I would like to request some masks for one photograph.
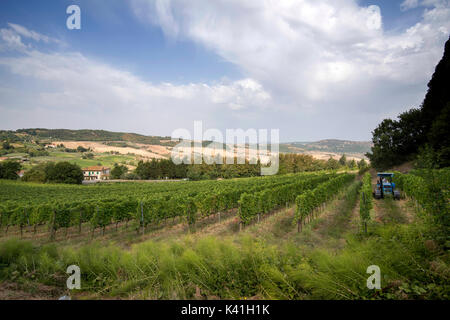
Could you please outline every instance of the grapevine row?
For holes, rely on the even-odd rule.
[[[58,229],[77,226],[81,233],[81,223],[89,222],[93,231],[97,228],[102,228],[103,232],[108,225],[133,220],[137,226],[144,228],[150,224],[158,224],[164,220],[177,217],[184,217],[189,224],[194,224],[198,215],[206,216],[237,207],[239,199],[244,192],[258,193],[267,190],[278,190],[277,188],[287,187],[300,181],[305,181],[327,175],[323,173],[317,174],[306,174],[280,176],[276,179],[255,178],[231,183],[210,182],[206,184],[202,184],[200,188],[195,189],[196,184],[189,190],[181,190],[177,192],[159,192],[141,198],[126,196],[93,200],[62,202],[58,201],[49,201],[37,205],[21,204],[16,201],[10,201],[0,206],[0,226],[6,227],[5,233],[10,226],[19,226],[22,233],[23,227],[34,226],[34,230],[41,225],[47,225],[52,238]],[[209,191],[203,189],[203,185],[209,185]]]
[[[363,183],[360,194],[360,217],[365,233],[367,233],[367,224],[370,220],[370,212],[373,207],[372,189],[371,180],[371,175],[367,172],[363,177],[362,181]]]
[[[318,209],[325,203],[337,195],[339,191],[343,189],[347,185],[356,177],[352,174],[344,174],[318,185],[314,190],[308,190],[303,193],[298,195],[295,200],[296,206],[294,221],[298,226],[298,230],[300,233],[302,225],[316,217]]]

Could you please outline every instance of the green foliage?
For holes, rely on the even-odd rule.
[[[13,149],[13,148],[9,142],[8,141],[4,141],[2,144],[2,149],[6,150]]]
[[[344,154],[340,157],[339,161],[338,161],[341,166],[346,166],[347,164],[347,159],[345,154]]]
[[[94,159],[94,154],[90,152],[86,152],[88,153],[84,153],[82,156],[82,159],[87,159],[91,160]]]
[[[216,297],[222,299],[242,299],[246,297],[257,297],[261,299],[339,299],[357,300],[376,299],[435,299],[448,300],[450,292],[448,254],[440,248],[431,251],[425,246],[430,232],[425,224],[419,223],[410,225],[378,226],[368,238],[348,237],[346,248],[338,251],[312,250],[306,251],[288,242],[275,247],[264,240],[246,237],[226,238],[203,237],[196,240],[191,237],[161,242],[147,241],[125,250],[114,245],[106,246],[94,243],[77,248],[38,246],[26,241],[10,240],[0,243],[0,280],[9,279],[13,276],[30,281],[30,273],[37,281],[62,286],[66,283],[55,279],[55,275],[64,274],[68,265],[75,264],[82,269],[82,290],[87,293],[101,293],[103,297],[138,297],[150,299],[199,299],[205,297]],[[366,268],[374,263],[382,269],[381,290],[369,290],[366,285],[367,277]],[[198,296],[199,290],[203,297]]]
[[[67,162],[60,162],[56,163],[48,162],[45,168],[46,177],[46,181],[54,183],[77,184],[81,184],[84,178],[83,173],[81,169],[78,165]]]
[[[439,170],[426,169],[412,172],[416,174],[403,174],[395,171],[393,180],[398,188],[402,189],[406,195],[416,201],[419,207],[418,209],[426,213],[432,220],[434,225],[438,226],[446,239],[448,236],[448,231],[450,227],[450,208],[449,197],[450,175],[450,170],[447,168]]]
[[[81,169],[78,165],[67,162],[60,162],[56,163],[50,162],[39,164],[26,171],[22,179],[23,181],[30,182],[37,182],[41,183],[50,182],[54,183],[77,184],[81,184],[83,180],[83,173]]]
[[[21,164],[17,161],[9,160],[5,160],[7,161],[0,162],[0,179],[16,180],[19,176],[17,175],[21,168]]]
[[[364,176],[362,180],[362,186],[360,194],[360,218],[364,228],[364,230],[367,234],[367,225],[370,220],[370,213],[373,207],[372,187],[371,180],[371,175],[367,172]]]
[[[304,222],[306,218],[313,218],[314,211],[322,205],[338,194],[338,192],[356,178],[353,174],[343,174],[338,176],[320,184],[315,188],[302,194],[299,194],[295,199],[296,206],[294,218],[294,222],[300,224]]]
[[[0,200],[7,201],[8,208],[15,205],[28,206],[31,213],[31,225],[35,226],[47,223],[53,233],[60,228],[71,226],[77,226],[88,221],[94,229],[99,227],[103,228],[112,223],[117,223],[133,219],[139,227],[145,227],[150,224],[158,224],[167,219],[182,217],[192,226],[199,217],[204,217],[231,209],[241,207],[238,211],[243,222],[247,223],[259,213],[266,213],[287,203],[293,203],[296,196],[337,175],[321,172],[319,173],[304,173],[231,180],[190,182],[150,183],[123,183],[86,186],[54,185],[43,185],[15,182],[0,182],[3,191],[0,195]],[[20,225],[18,220],[11,220],[8,225]],[[1,210],[9,216],[10,209]],[[71,200],[66,200],[69,193]],[[242,200],[248,198],[250,202]]]
[[[327,160],[327,163],[326,168],[330,170],[335,170],[339,169],[340,165],[338,161],[331,157]]]
[[[58,129],[32,128],[30,129],[20,129],[15,132],[18,133],[26,133],[34,138],[47,139],[78,141],[128,141],[137,143],[152,144],[173,146],[175,142],[171,142],[171,137],[146,136],[133,133],[112,132],[103,130],[92,130],[86,129],[80,130]],[[161,140],[169,140],[168,142],[164,142]],[[10,136],[16,136],[10,133]]]
[[[273,186],[272,188],[263,189],[257,192],[251,192],[249,191],[240,195],[238,215],[242,224],[248,224],[256,215],[263,213],[267,213],[278,207],[291,203],[295,201],[296,196],[307,190],[312,189],[320,183],[328,180],[333,177],[333,175],[327,174],[314,174],[307,177],[289,182],[291,183]]]
[[[37,165],[26,171],[21,179],[23,181],[29,182],[44,183],[47,181],[46,172],[46,163],[42,163]]]
[[[76,150],[78,151],[76,152],[83,152],[81,153],[86,152],[89,150],[81,146],[78,146]]]
[[[367,154],[373,167],[382,170],[412,159],[417,155],[419,148],[428,144],[433,151],[437,155],[435,164],[442,168],[450,165],[450,134],[448,124],[450,120],[450,97],[448,86],[450,79],[450,38],[445,45],[444,56],[437,66],[432,78],[428,84],[428,91],[420,109],[414,108],[399,115],[399,120],[384,119],[381,123],[374,131],[372,140],[374,145],[371,152]]]
[[[123,179],[125,175],[128,171],[128,169],[126,166],[122,165],[115,164],[110,174],[111,179]]]

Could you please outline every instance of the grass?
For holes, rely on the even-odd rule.
[[[285,299],[406,299],[415,298],[448,299],[450,287],[448,254],[439,249],[429,250],[426,245],[427,231],[423,225],[380,225],[369,238],[350,236],[346,247],[337,253],[321,248],[308,251],[301,250],[293,243],[287,242],[277,245],[243,234],[231,237],[204,237],[186,236],[179,239],[162,242],[148,241],[135,245],[128,251],[113,245],[107,246],[95,242],[78,248],[60,248],[55,245],[36,246],[26,241],[10,240],[0,245],[0,279],[19,279],[23,282],[38,281],[47,285],[63,286],[66,266],[73,264],[80,266],[82,273],[82,288],[84,297],[124,297],[163,299],[199,299],[206,298],[239,299],[248,298]],[[381,268],[383,289],[375,291],[366,289],[367,267],[375,264]]]
[[[395,200],[390,197],[386,197],[380,201],[381,213],[382,211],[381,217],[380,217],[384,224],[385,223],[396,223],[394,224],[402,223],[406,223],[408,220],[405,214],[397,204],[396,200]]]
[[[109,166],[111,167],[116,163],[127,163],[134,162],[137,158],[133,155],[112,155],[108,153],[94,153],[94,159],[82,159],[82,154],[80,153],[53,152],[51,151],[49,156],[46,156],[31,158],[31,163],[36,164],[48,161],[57,162],[62,161],[66,161],[77,164],[82,167],[92,166],[100,163],[105,166]]]

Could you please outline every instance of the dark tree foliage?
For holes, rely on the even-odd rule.
[[[371,152],[366,155],[371,160],[372,166],[378,169],[386,169],[395,165],[414,159],[421,150],[430,150],[436,153],[436,167],[446,167],[450,165],[450,132],[449,128],[450,118],[450,90],[448,89],[450,82],[450,39],[446,42],[444,56],[437,66],[431,80],[428,84],[428,90],[422,105],[419,109],[414,108],[399,115],[398,120],[385,119],[380,124],[373,132],[373,136],[372,141],[374,145]],[[427,144],[432,149],[423,149]]]
[[[54,163],[50,162],[45,166],[46,181],[54,183],[79,184],[81,184],[83,180],[83,173],[81,169],[78,165],[67,162],[62,162]]]
[[[4,141],[2,144],[2,147],[4,150],[8,150],[12,148],[12,147],[8,141]]]
[[[150,161],[140,161],[137,166],[135,173],[140,179],[165,179],[163,178],[175,179],[188,178],[192,180],[213,179],[223,178],[224,179],[259,176],[261,173],[261,164],[258,160],[256,164],[250,164],[247,159],[244,164],[238,164],[236,158],[233,164],[226,164],[226,160],[223,161],[224,164],[183,164],[175,165],[170,159],[153,159]],[[279,161],[279,169],[278,174],[282,174],[321,170],[326,169],[338,169],[340,166],[337,160],[333,160],[331,166],[327,161],[315,159],[310,155],[296,154],[280,154]]]
[[[122,165],[115,164],[110,174],[111,179],[120,179],[124,178],[125,174],[128,172],[128,168],[126,166]]]
[[[137,166],[135,172],[140,179],[148,180],[149,179],[162,179],[166,177],[170,179],[185,178],[187,177],[186,172],[186,164],[175,165],[171,160],[167,159],[162,159],[158,160],[153,158],[151,161],[140,161]]]
[[[341,166],[345,166],[347,163],[347,159],[345,154],[343,154],[339,160],[339,163]]]
[[[11,160],[6,160],[8,161],[0,162],[0,179],[3,179],[14,180],[18,179],[18,172],[19,172],[21,168],[21,164],[19,162]]]
[[[37,165],[26,171],[23,177],[22,176],[22,180],[28,182],[45,183],[47,179],[46,178],[46,171],[45,169],[47,164],[46,163],[42,163]]]
[[[437,117],[433,123],[428,135],[430,145],[437,153],[437,161],[440,167],[450,167],[450,134],[449,130],[450,122],[450,103],[449,101],[441,114]]]
[[[339,169],[339,165],[340,167],[338,160],[335,159],[331,157],[327,160],[326,169],[333,170]]]

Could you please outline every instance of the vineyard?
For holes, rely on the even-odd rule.
[[[102,184],[87,186],[45,185],[1,181],[0,185],[2,192],[0,196],[0,226],[6,235],[11,227],[19,228],[21,236],[25,230],[36,232],[38,227],[46,226],[51,240],[55,240],[56,230],[69,228],[74,227],[80,231],[83,224],[88,224],[93,232],[98,228],[102,229],[102,234],[109,225],[129,222],[144,234],[147,227],[162,224],[170,219],[179,219],[184,221],[190,226],[194,226],[197,220],[236,209],[240,226],[246,225],[253,220],[282,206],[288,206],[294,203],[297,197],[305,193],[311,196],[312,204],[317,205],[329,199],[332,194],[345,183],[355,178],[351,174],[319,173],[303,173],[272,177],[247,178],[219,181],[153,183]]]
[[[450,286],[448,276],[448,254],[438,248],[448,241],[449,170],[418,171],[407,174],[395,172],[394,181],[403,194],[400,202],[389,199],[373,200],[373,171],[358,175],[328,171],[214,181],[191,181],[148,183],[121,183],[74,186],[0,181],[0,280],[20,278],[23,283],[41,282],[60,288],[65,285],[65,267],[74,264],[82,269],[82,289],[71,294],[99,298],[117,297],[145,299],[242,299],[246,297],[257,299],[385,299],[428,298],[447,299]],[[383,271],[382,290],[368,290],[366,286],[366,267],[375,264]],[[413,214],[413,222],[407,223],[408,219],[382,219]],[[121,244],[131,238],[130,246]]]

